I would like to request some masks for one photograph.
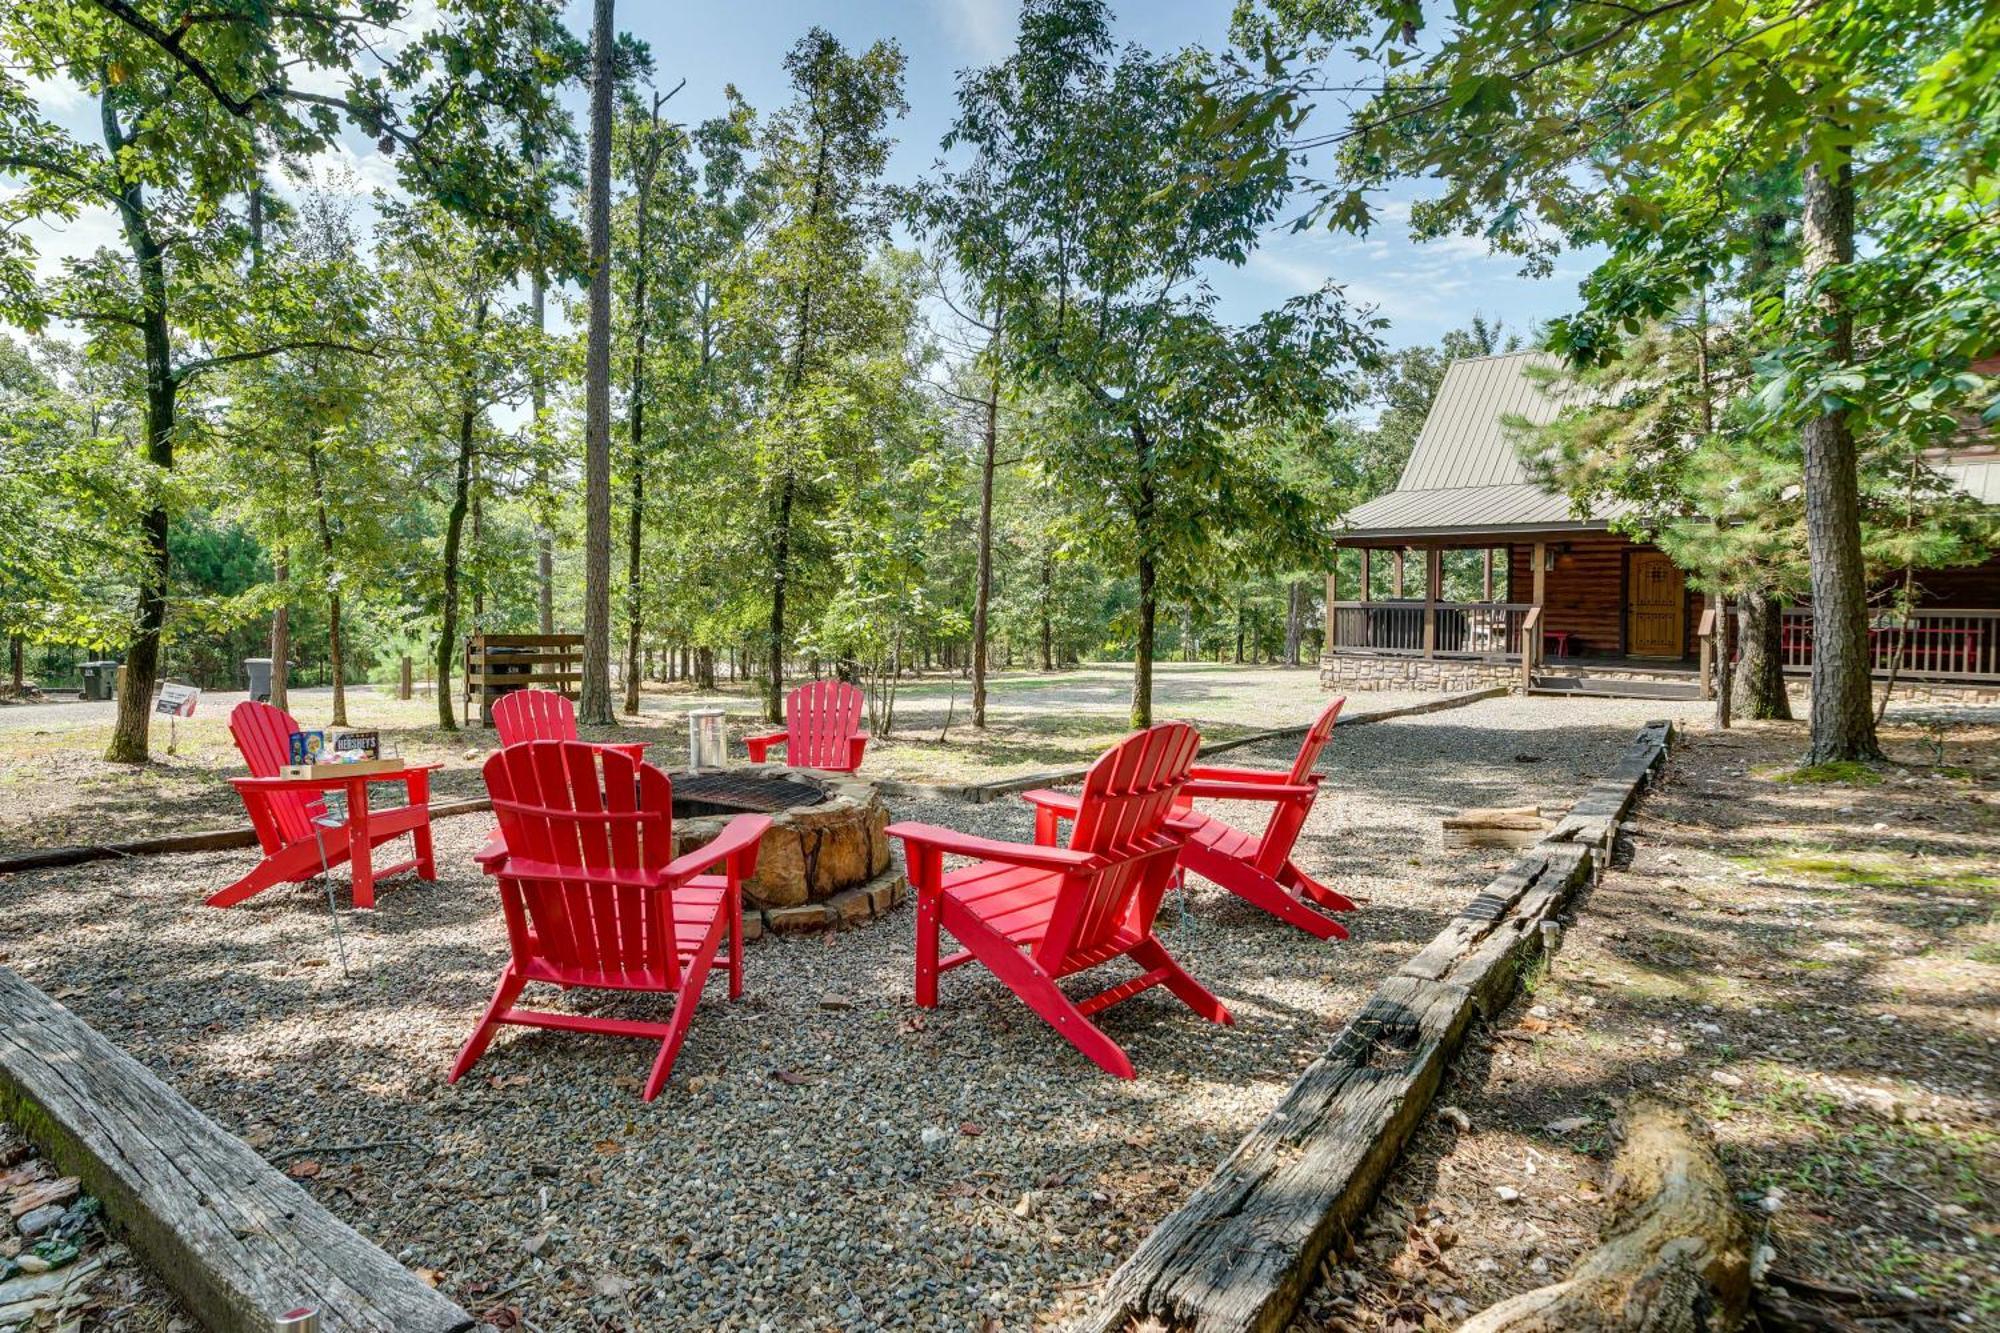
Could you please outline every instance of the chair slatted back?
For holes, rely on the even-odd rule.
[[[566,696],[558,692],[531,688],[509,692],[494,703],[491,719],[503,747],[534,740],[574,740],[578,737],[574,706]]]
[[[665,773],[622,752],[573,740],[532,740],[505,747],[488,758],[483,773],[509,854],[499,877],[510,938],[517,959],[540,957],[579,983],[637,989],[676,990],[680,980],[671,891],[646,882],[672,860],[671,787]]]
[[[1107,863],[1094,872],[1067,876],[1038,953],[1038,961],[1060,975],[1064,961],[1105,945],[1121,928],[1148,932],[1176,862],[1170,850],[1179,843],[1163,829],[1199,748],[1199,733],[1187,723],[1167,723],[1133,734],[1100,756],[1087,771],[1069,847],[1103,857]]]
[[[1291,784],[1303,784],[1314,770],[1321,752],[1328,740],[1345,701],[1345,696],[1333,699],[1314,722],[1303,740],[1289,777]]]
[[[247,700],[234,706],[229,719],[229,730],[253,778],[279,777],[282,768],[290,764],[290,736],[302,729],[290,714],[265,702]],[[265,845],[267,853],[309,839],[313,833],[313,821],[327,814],[327,807],[321,795],[304,791],[278,791],[261,796],[262,806],[280,840],[279,846]]]
[[[820,680],[803,685],[788,694],[786,706],[787,741],[785,762],[792,766],[839,769],[847,766],[849,740],[860,731],[865,711],[865,697],[857,686],[836,680]]]

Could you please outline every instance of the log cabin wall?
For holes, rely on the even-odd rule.
[[[1636,544],[1617,534],[1582,533],[1550,536],[1549,547],[1568,547],[1545,574],[1543,628],[1547,631],[1566,631],[1571,635],[1570,656],[1609,657],[1624,655],[1626,642],[1627,564],[1630,552],[1655,550],[1650,544]],[[1517,541],[1510,547],[1508,600],[1529,603],[1533,594],[1533,542]],[[1689,586],[1684,610],[1683,657],[1694,657],[1698,646],[1696,635],[1702,607],[1702,596]]]
[[[1952,610],[2000,608],[2000,555],[1980,565],[1938,570],[1918,570],[1916,582],[1920,592],[1919,606],[1927,609]],[[1900,585],[1900,578],[1887,581],[1882,591],[1887,592]]]

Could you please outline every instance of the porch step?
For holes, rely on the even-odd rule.
[[[1540,695],[1584,695],[1595,697],[1630,699],[1698,700],[1701,696],[1698,684],[1691,680],[1624,680],[1579,676],[1535,675],[1529,693]]]

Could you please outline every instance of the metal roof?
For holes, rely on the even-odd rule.
[[[1556,356],[1533,350],[1455,361],[1448,368],[1395,490],[1355,507],[1345,517],[1344,539],[1421,537],[1460,533],[1556,531],[1601,529],[1633,507],[1620,501],[1601,504],[1585,517],[1575,514],[1565,496],[1553,494],[1531,482],[1502,419],[1514,416],[1536,426],[1552,422],[1566,405],[1560,386],[1528,377],[1529,368],[1561,366]],[[2000,505],[2000,456],[1983,445],[1931,460],[1939,472],[1968,494],[1987,504]]]
[[[1603,527],[1628,507],[1611,504],[1579,519],[1565,497],[1549,493],[1530,481],[1502,418],[1517,417],[1537,426],[1554,420],[1564,405],[1553,385],[1548,387],[1523,373],[1532,367],[1557,368],[1561,361],[1547,353],[1533,350],[1455,361],[1446,372],[1395,490],[1354,508],[1346,517],[1348,537],[1416,535],[1463,530],[1568,530]]]

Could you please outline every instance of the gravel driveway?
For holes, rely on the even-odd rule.
[[[1494,872],[1503,853],[1438,851],[1437,818],[1469,805],[1564,802],[1612,763],[1641,721],[1698,707],[1666,703],[1507,698],[1336,733],[1323,761],[1332,776],[1299,845],[1304,865],[1364,903],[1347,944],[1321,944],[1202,884],[1161,916],[1167,945],[1234,1010],[1235,1028],[1211,1028],[1158,989],[1109,1012],[1103,1024],[1140,1071],[1132,1083],[1105,1077],[977,967],[947,975],[940,1010],[912,1008],[911,910],[845,934],[751,944],[746,998],[733,1006],[713,987],[663,1096],[649,1107],[636,1094],[654,1052],[649,1043],[510,1030],[460,1087],[443,1076],[486,999],[505,952],[496,899],[468,859],[489,828],[479,817],[438,824],[439,882],[390,881],[374,914],[341,914],[351,978],[344,978],[318,890],[273,891],[225,914],[200,907],[201,896],[252,864],[249,852],[103,863],[0,879],[4,959],[175,1084],[195,1103],[293,1173],[328,1206],[474,1311],[510,1310],[538,1330],[1039,1328],[1070,1311],[1260,1118],[1378,982]],[[1019,801],[980,807],[898,801],[894,814],[1025,840],[1032,821]],[[660,1005],[575,995],[551,1001],[640,1016]],[[1280,767],[1289,745],[1235,751],[1228,762]]]

